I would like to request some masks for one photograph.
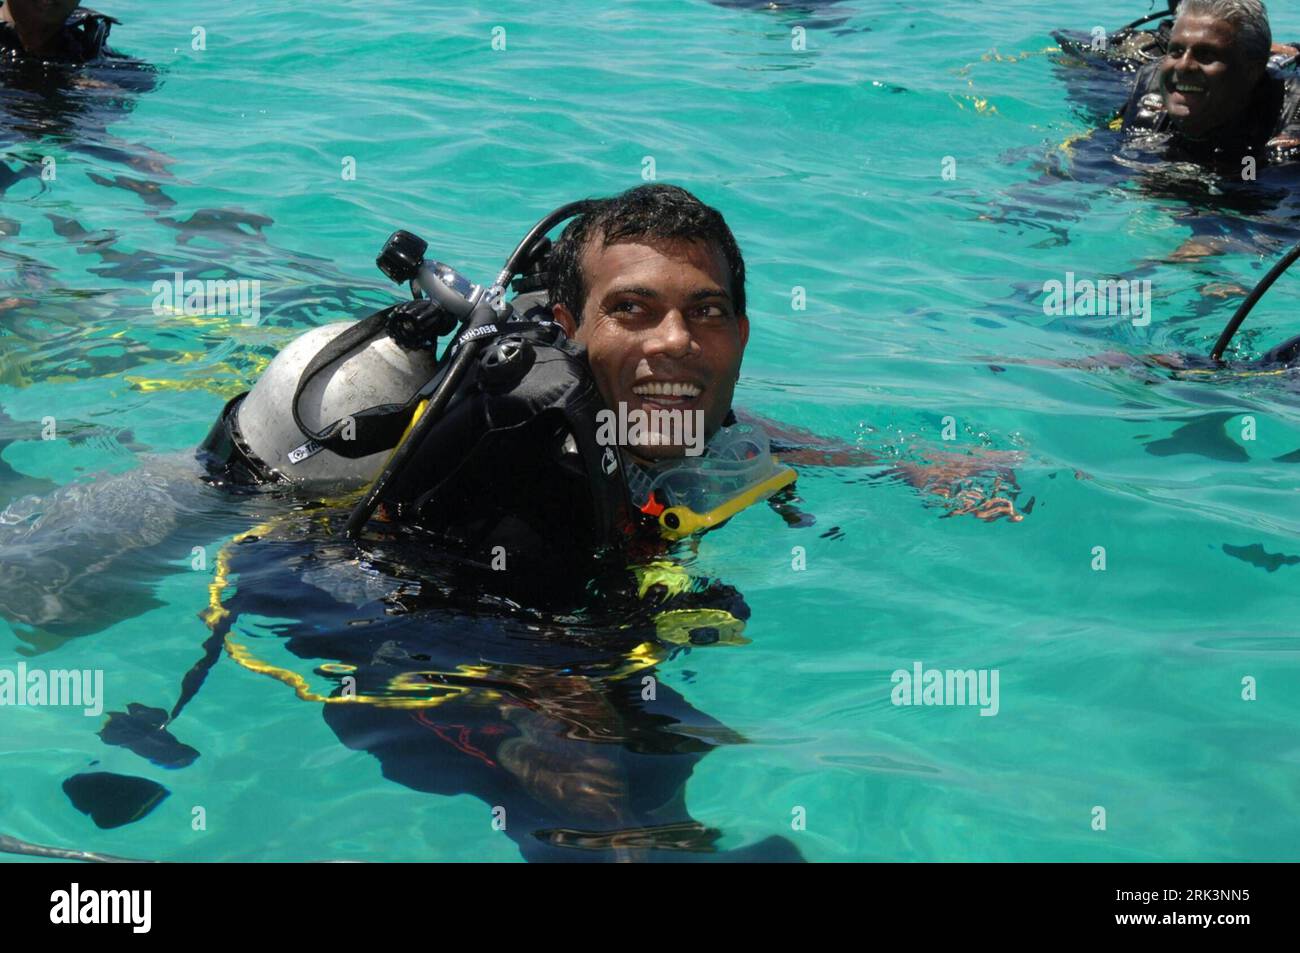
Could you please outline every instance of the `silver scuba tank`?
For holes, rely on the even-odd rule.
[[[297,426],[289,409],[306,366],[327,344],[355,323],[337,322],[307,331],[292,341],[272,361],[236,410],[238,431],[254,455],[284,479],[309,491],[345,492],[366,486],[377,477],[391,450],[384,450],[357,458],[344,457],[325,448],[311,449],[311,442]],[[401,404],[409,400],[433,375],[437,356],[428,350],[406,350],[383,334],[315,376],[303,390],[297,405],[304,425],[317,431],[360,410],[382,404]]]

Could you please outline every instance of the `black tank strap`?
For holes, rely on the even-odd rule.
[[[400,439],[421,396],[419,392],[406,402],[378,405],[334,421],[320,431],[311,430],[303,421],[300,412],[301,396],[313,379],[325,369],[353,352],[366,346],[386,332],[388,316],[393,311],[391,306],[361,320],[338,335],[316,353],[301,374],[292,399],[291,410],[295,425],[309,441],[294,451],[302,460],[323,449],[351,459],[361,458],[394,447]]]
[[[325,440],[339,422],[335,422],[319,432],[313,431],[304,424],[299,413],[299,405],[303,391],[320,372],[353,351],[367,345],[385,331],[387,316],[393,309],[389,308],[375,313],[351,326],[335,337],[317,352],[303,370],[294,393],[291,408],[295,424],[303,434],[317,440]]]

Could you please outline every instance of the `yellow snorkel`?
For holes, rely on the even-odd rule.
[[[782,466],[772,457],[773,465],[779,468],[770,477],[752,486],[713,509],[699,513],[683,505],[668,507],[659,516],[661,534],[667,539],[674,541],[719,525],[753,504],[769,497],[795,482],[797,474],[793,468]]]
[[[661,535],[668,540],[675,541],[716,527],[750,506],[772,496],[797,481],[797,471],[780,463],[772,453],[767,435],[761,428],[750,424],[738,423],[722,428],[711,438],[703,456],[673,459],[629,474],[629,482],[642,478],[646,501],[640,508],[642,512],[658,520]]]

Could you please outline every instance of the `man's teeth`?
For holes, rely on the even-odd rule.
[[[1191,84],[1183,83],[1175,83],[1175,91],[1186,93],[1204,93],[1205,91],[1203,87]]]
[[[701,388],[693,384],[687,383],[659,382],[650,382],[635,386],[632,391],[639,396],[658,396],[695,398],[701,393]]]

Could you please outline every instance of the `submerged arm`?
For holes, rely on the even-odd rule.
[[[894,461],[887,472],[900,477],[914,487],[942,499],[950,515],[971,515],[989,522],[1006,516],[1013,523],[1023,519],[1013,503],[1019,487],[1012,467],[1023,458],[1016,452],[977,449],[964,454],[945,451],[926,452],[923,461]],[[804,467],[864,467],[892,463],[867,449],[851,446],[806,430],[748,413],[738,415],[738,419],[763,426],[771,439],[773,450],[783,462]],[[976,478],[990,476],[994,478],[991,486],[986,486]]]

